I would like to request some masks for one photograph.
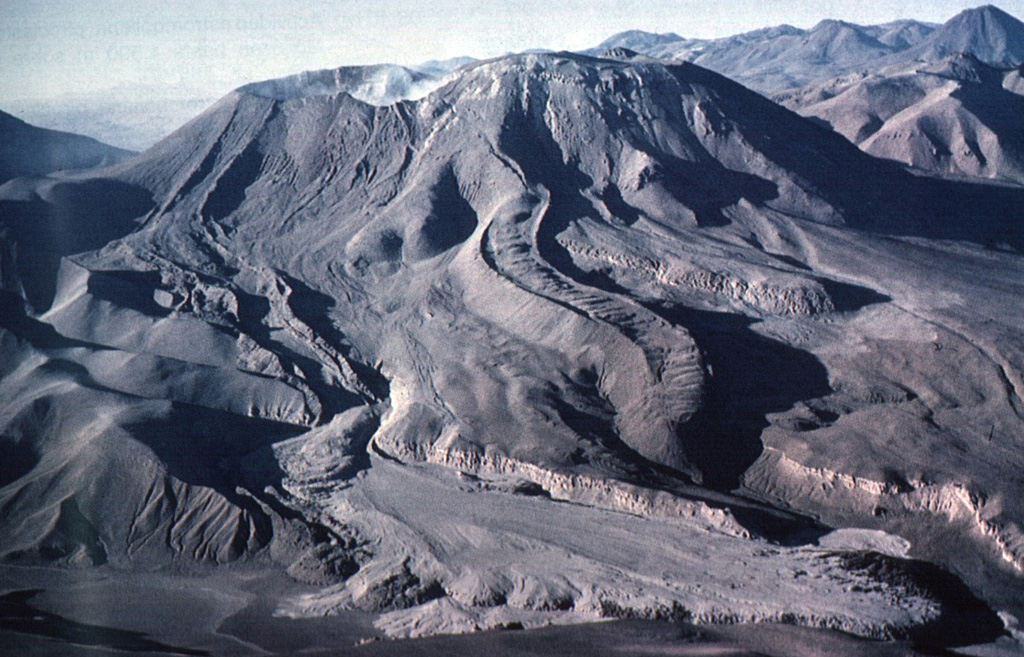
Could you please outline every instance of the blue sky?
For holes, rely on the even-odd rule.
[[[688,37],[717,37],[784,22],[807,28],[826,16],[867,24],[909,17],[941,23],[965,8],[981,4],[980,0],[879,1],[733,0],[729,2],[650,0],[629,3],[610,0],[507,0],[501,3],[476,0],[378,0],[374,2],[343,0],[220,0],[0,0],[0,100],[146,88],[164,88],[218,95],[247,82],[312,69],[377,62],[414,63],[463,55],[485,57],[531,48],[580,49],[595,45],[615,32],[633,28],[659,32],[672,31]],[[995,4],[1017,17],[1024,17],[1024,0],[1003,0]]]

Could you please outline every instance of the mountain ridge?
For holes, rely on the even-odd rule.
[[[661,39],[645,44],[641,32],[630,32],[637,46],[633,49],[652,56],[687,60],[719,72],[763,93],[776,93],[873,67],[891,66],[916,60],[935,61],[956,53],[967,52],[990,64],[998,66],[1018,66],[1024,59],[1024,23],[990,4],[961,12],[940,26],[907,19],[874,26],[864,26],[828,18],[809,29],[780,26],[717,39],[680,39],[676,41]]]

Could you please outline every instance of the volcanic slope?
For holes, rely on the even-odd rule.
[[[397,636],[614,616],[799,622],[875,636],[961,631],[963,640],[991,638],[999,621],[936,569],[902,559],[906,542],[881,533],[830,533],[819,545],[781,546],[815,525],[753,499],[912,534],[918,555],[959,567],[941,542],[956,539],[970,557],[969,584],[1002,607],[1019,605],[1020,444],[1021,245],[1020,193],[916,178],[860,152],[847,141],[716,74],[690,64],[668,65],[621,51],[606,59],[564,54],[514,56],[472,65],[422,100],[375,107],[350,96],[235,92],[134,161],[68,182],[78,194],[56,195],[54,181],[11,181],[1,189],[4,226],[3,436],[6,459],[0,501],[5,559],[144,566],[166,562],[274,561],[296,577],[327,586],[281,610],[299,616],[355,608],[380,613],[379,626]],[[91,239],[61,244],[45,238],[69,223]],[[135,195],[137,204],[103,212],[114,190]]]
[[[823,84],[777,96],[777,101],[805,116],[822,120],[872,155],[901,162],[923,170],[949,175],[989,178],[1023,184],[1024,180],[1024,89],[1020,69],[1002,70],[986,65],[972,55],[952,55],[936,64],[902,67],[882,72],[849,76]]]
[[[0,112],[0,184],[14,177],[49,174],[63,169],[81,169],[112,164],[126,159],[135,153],[107,145],[88,137],[36,127],[4,112]]]

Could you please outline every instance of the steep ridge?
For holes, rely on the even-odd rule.
[[[933,322],[944,343],[958,321],[948,287],[968,297],[973,283],[953,277],[914,295],[901,285],[899,250],[921,257],[915,276],[945,257],[976,264],[987,253],[969,243],[948,252],[927,238],[954,237],[1021,248],[1020,218],[975,189],[990,205],[951,206],[938,221],[926,201],[954,189],[870,158],[843,138],[693,64],[668,65],[620,51],[616,60],[561,54],[512,56],[470,66],[424,99],[374,107],[330,86],[313,94],[235,92],[132,162],[104,171],[104,179],[141,193],[144,200],[101,242],[56,250],[54,267],[36,272],[22,260],[24,202],[52,180],[5,186],[4,288],[3,367],[3,441],[20,456],[0,491],[6,557],[47,561],[51,535],[37,527],[92,526],[85,534],[60,533],[61,554],[100,554],[125,565],[129,546],[152,545],[151,565],[162,558],[277,563],[297,577],[331,586],[295,601],[286,612],[302,616],[355,608],[381,613],[380,625],[395,636],[615,616],[730,620],[785,620],[887,638],[916,632],[962,609],[897,556],[853,557],[850,548],[771,545],[814,524],[754,500],[796,490],[786,503],[816,514],[818,499],[756,473],[773,470],[761,434],[788,454],[834,460],[852,472],[902,467],[889,453],[877,464],[866,441],[873,427],[904,415],[899,390],[915,390],[918,413],[898,423],[910,440],[931,441],[949,464],[952,423],[977,410],[964,428],[997,420],[1008,455],[1021,420],[1014,324],[1001,320],[979,334],[994,346],[961,352],[962,386],[936,392],[926,375],[954,362],[953,352],[928,353],[910,380],[893,365],[877,376],[856,358],[858,348],[889,364],[875,311]],[[984,484],[981,458],[975,451],[966,485],[1006,497],[1005,520],[1019,522],[1012,477]],[[1017,293],[1018,255],[1000,254],[992,309]],[[851,444],[814,441],[809,434],[835,426],[848,427]],[[124,502],[105,501],[100,470],[125,493]],[[785,596],[776,596],[779,564],[793,574]],[[970,637],[989,637],[993,615],[988,614]],[[147,467],[127,468],[105,459],[111,452]],[[927,348],[929,331],[915,324],[911,338]],[[751,583],[735,587],[740,562]],[[940,468],[913,478],[958,475]],[[937,550],[922,539],[922,554],[936,559]]]

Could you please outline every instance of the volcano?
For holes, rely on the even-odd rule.
[[[1019,610],[1024,549],[1021,471],[1024,196],[1020,189],[920,178],[860,151],[845,138],[697,65],[652,60],[620,47],[600,58],[565,53],[517,55],[468,65],[424,98],[374,105],[354,98],[325,73],[241,88],[131,162],[61,179],[16,179],[0,187],[4,319],[0,339],[2,469],[0,555],[8,564],[76,566],[126,574],[168,566],[202,573],[216,567],[282,571],[314,588],[281,600],[274,614],[300,618],[369,611],[379,631],[399,637],[621,617],[703,622],[772,621],[838,629],[865,637],[979,643],[1003,631],[992,609]]]

